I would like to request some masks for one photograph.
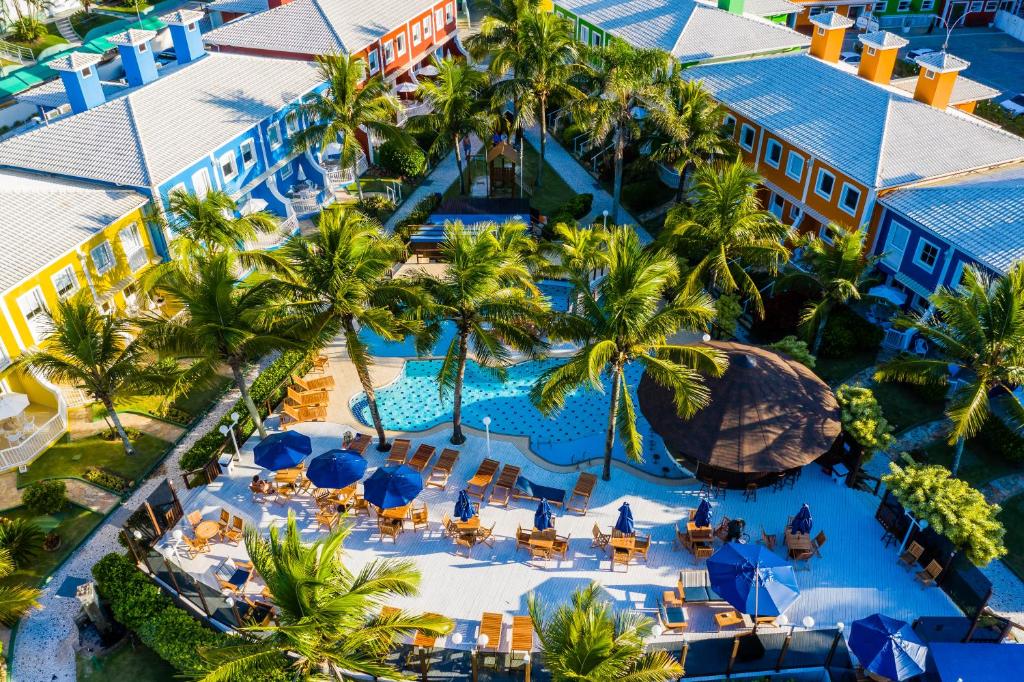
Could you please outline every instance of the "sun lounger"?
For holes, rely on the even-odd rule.
[[[483,650],[496,650],[500,647],[503,623],[503,614],[490,612],[485,612],[482,614],[477,641],[477,648]],[[487,645],[480,645],[479,642],[482,636],[487,636]]]
[[[326,406],[310,407],[291,406],[286,402],[282,407],[280,414],[282,429],[286,430],[288,426],[299,423],[314,421],[326,421],[327,417],[327,410]]]
[[[567,510],[577,512],[582,515],[586,515],[589,505],[591,495],[596,484],[597,478],[594,474],[586,473],[581,473],[579,476],[566,506]]]
[[[303,391],[333,390],[335,386],[335,381],[334,377],[329,375],[312,379],[305,379],[296,375],[292,377],[293,384]]]
[[[680,591],[680,595],[685,603],[724,603],[723,599],[711,587],[709,578],[706,570],[680,570],[678,586]]]
[[[391,449],[388,453],[386,461],[387,466],[404,464],[412,443],[407,439],[396,438],[393,442]]]
[[[287,399],[294,404],[301,406],[312,406],[327,405],[329,401],[328,392],[323,390],[309,391],[298,390],[294,385],[287,388]]]
[[[682,605],[678,604],[666,604],[662,602],[659,605],[659,610],[658,615],[662,625],[667,631],[674,631],[680,633],[684,632],[688,626],[686,611]]]
[[[408,462],[408,466],[420,472],[424,471],[433,457],[435,452],[435,447],[425,444],[420,444],[415,452]]]
[[[513,619],[510,655],[519,652],[525,653],[532,652],[534,644],[534,630],[532,620],[530,616],[514,616]]]
[[[502,469],[495,483],[490,495],[488,503],[507,507],[512,495],[513,490],[520,473],[520,468],[512,465],[505,465]]]
[[[476,498],[482,502],[485,495],[500,465],[497,461],[490,459],[484,459],[481,463],[473,477],[466,483],[466,491],[468,496]]]
[[[512,491],[512,498],[538,502],[542,499],[546,499],[551,504],[559,506],[563,506],[566,498],[566,491],[562,489],[545,486],[535,483],[520,475]]]
[[[366,434],[356,434],[349,444],[348,449],[356,452],[361,455],[364,454],[369,445],[373,442],[373,438]]]
[[[458,459],[460,453],[454,449],[446,448],[442,451],[438,460],[432,468],[425,484],[426,487],[436,487],[445,490],[454,466]]]

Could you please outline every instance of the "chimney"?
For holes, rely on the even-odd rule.
[[[101,61],[102,56],[98,54],[78,52],[73,52],[67,55],[51,61],[47,65],[60,74],[68,100],[74,113],[81,113],[104,103],[105,97],[96,67],[97,63]]]
[[[831,11],[812,16],[809,20],[814,26],[810,50],[810,54],[826,62],[837,63],[842,50],[844,35],[847,28],[854,25],[854,21],[844,16]]]
[[[863,34],[858,37],[863,46],[858,74],[867,80],[881,84],[888,84],[891,79],[897,57],[898,50],[907,45],[909,41],[885,30],[872,33]]]
[[[126,31],[107,38],[110,42],[118,46],[127,81],[130,86],[135,87],[144,85],[157,79],[157,71],[154,57],[150,43],[157,34],[153,31],[149,30],[130,29]]]
[[[917,64],[921,67],[914,94],[915,99],[940,109],[945,109],[949,104],[953,88],[959,72],[964,70],[969,66],[969,62],[944,52],[933,52],[922,56],[916,59]]]
[[[202,12],[184,9],[175,11],[161,17],[161,20],[169,26],[174,50],[178,64],[186,64],[204,55],[205,51],[198,24],[204,16]]]
[[[717,4],[718,8],[734,14],[741,15],[744,13],[745,0],[718,0]]]

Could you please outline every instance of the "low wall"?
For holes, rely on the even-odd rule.
[[[1016,39],[1024,42],[1024,17],[1013,15],[1003,10],[999,10],[996,14],[994,22],[995,27],[1005,32]]]

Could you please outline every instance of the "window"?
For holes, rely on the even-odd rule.
[[[891,221],[882,256],[882,262],[897,271],[901,266],[909,238],[910,232],[908,228],[894,221]]]
[[[223,177],[226,182],[232,180],[238,175],[238,171],[235,160],[234,154],[232,152],[228,152],[220,156],[219,163]]]
[[[85,67],[82,71],[82,76],[83,78],[87,78],[92,75],[92,68],[90,67]]]
[[[372,50],[367,54],[368,60],[369,70],[370,74],[375,74],[379,69],[379,58],[377,50]]]
[[[113,267],[115,262],[112,248],[109,241],[105,241],[92,249],[90,253],[96,272],[101,275],[108,271]]]
[[[28,324],[33,339],[38,342],[44,337],[48,327],[48,314],[41,290],[37,287],[18,297],[17,301],[19,308]]]
[[[282,180],[287,180],[293,174],[293,170],[291,165],[286,165],[281,169],[280,176]]]
[[[874,4],[874,13],[881,13],[885,11],[888,4],[888,0],[883,0]]]
[[[914,262],[921,267],[930,272],[934,269],[939,257],[940,251],[938,247],[922,238],[919,242],[917,250],[914,258]]]
[[[965,269],[968,263],[962,261],[956,265],[953,276],[950,280],[951,289],[959,289],[963,287],[965,282]]]
[[[781,143],[773,139],[767,142],[765,156],[765,162],[772,167],[778,169],[780,165],[783,151]]]
[[[452,23],[454,19],[453,3],[449,3],[445,5],[445,23],[448,24]]]
[[[849,214],[854,215],[858,208],[861,196],[861,191],[849,184],[844,183],[840,199],[840,208]]]
[[[905,12],[909,11],[911,4],[911,0],[899,0],[897,8],[897,12]]]
[[[736,118],[730,115],[726,115],[723,120],[723,130],[729,137],[733,137],[737,121]]]
[[[579,30],[579,41],[585,44],[589,42],[590,36],[590,31],[588,27],[580,25]]]
[[[783,218],[785,206],[785,201],[782,196],[775,193],[772,193],[769,205],[769,210],[774,216],[780,220],[784,219]]]
[[[404,55],[406,50],[406,38],[404,33],[397,35],[396,38],[396,43],[397,55],[400,56]]]
[[[976,0],[973,2],[971,2],[969,12],[978,12],[983,10],[984,2],[980,0]]]
[[[827,171],[821,169],[818,173],[815,191],[820,197],[827,199],[831,198],[835,182],[835,176]]]
[[[422,21],[423,34],[424,38],[429,38],[431,35],[431,21],[429,16]]]
[[[998,4],[997,0],[988,0],[985,4],[984,8],[986,12],[993,12],[997,10]]]
[[[73,266],[68,265],[52,277],[52,283],[57,294],[60,299],[65,299],[79,289],[78,282]]]
[[[241,161],[243,168],[247,168],[255,161],[255,148],[252,140],[245,140],[240,147],[240,151]]]
[[[593,46],[600,47],[602,44],[602,35],[595,32],[592,36],[592,40],[591,42]]]
[[[933,10],[935,4],[935,0],[922,0],[920,8],[923,11]]]
[[[394,59],[394,45],[393,41],[387,41],[384,45],[384,58],[385,64],[390,64]]]
[[[211,182],[209,173],[206,168],[203,168],[193,173],[191,177],[193,188],[193,192],[197,198],[203,199],[213,187]]]
[[[818,36],[824,36],[825,34],[825,30],[824,28],[820,26],[816,28],[816,32]]]
[[[753,149],[755,138],[755,132],[754,128],[744,123],[741,127],[740,138],[739,143],[741,147],[747,151],[751,151]]]
[[[421,38],[420,27],[419,23],[412,24],[412,41],[414,46],[419,44],[421,42]]]
[[[267,132],[267,136],[271,149],[275,149],[281,146],[282,142],[279,123],[275,122],[268,126]]]
[[[435,21],[435,26],[439,31],[443,29],[444,25],[443,16],[443,11],[439,9],[436,10],[434,15]]]
[[[930,80],[935,78],[935,72],[929,69],[925,69],[925,77]]]
[[[800,181],[803,172],[804,164],[804,158],[794,151],[790,151],[787,157],[786,172],[787,177],[797,181]]]
[[[299,122],[298,113],[295,111],[291,111],[286,114],[284,119],[286,135],[289,137],[293,136],[299,129]]]
[[[875,56],[877,51],[875,47],[868,46],[867,50],[867,54],[870,56]]]
[[[129,266],[132,272],[136,272],[146,264],[148,260],[137,224],[131,224],[120,231],[119,236],[128,261]]]

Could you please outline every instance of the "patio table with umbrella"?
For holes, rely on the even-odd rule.
[[[254,451],[254,460],[257,465],[273,471],[295,467],[303,461],[305,457],[312,453],[312,443],[309,437],[297,431],[285,431],[272,434],[256,445]]]
[[[808,504],[804,503],[801,507],[797,514],[791,519],[789,532],[795,534],[810,534],[813,524],[812,518]]]
[[[312,459],[307,469],[306,476],[316,487],[325,488],[342,489],[354,484],[360,480],[365,473],[367,466],[367,461],[358,453],[352,450],[342,449],[331,449]]]
[[[459,494],[454,509],[454,513],[456,525],[460,531],[472,531],[480,527],[480,520],[477,509],[471,502],[466,490],[462,490]]]
[[[865,670],[872,678],[899,682],[913,678],[925,672],[928,649],[906,622],[880,614],[874,614],[852,623],[848,643],[850,649]]]
[[[381,510],[381,516],[400,521],[405,517],[408,505],[416,498],[423,489],[423,481],[420,473],[406,464],[380,467],[364,482],[364,499]]]
[[[624,502],[618,509],[619,515],[613,530],[625,536],[630,536],[635,535],[635,526],[633,517],[630,506],[628,502]]]
[[[541,499],[535,512],[534,519],[534,530],[543,531],[553,527],[552,517],[552,513],[550,505],[546,499]]]
[[[23,413],[28,408],[30,401],[27,395],[22,393],[2,393],[0,397],[0,422],[4,422],[3,429],[8,432],[8,440],[15,441],[21,437],[25,424]]]

